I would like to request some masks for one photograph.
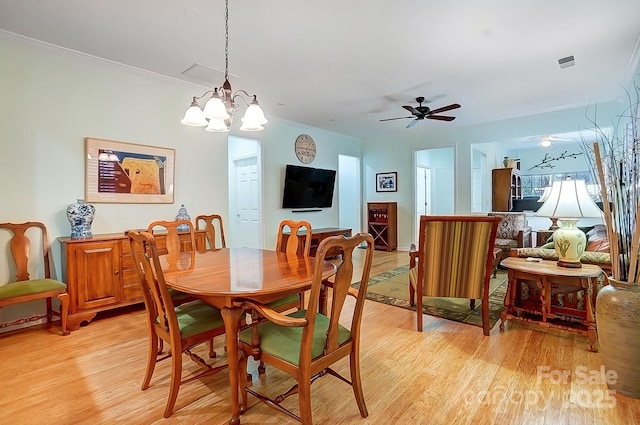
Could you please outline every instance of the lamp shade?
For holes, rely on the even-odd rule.
[[[552,187],[550,186],[546,186],[548,187],[545,187],[543,192],[538,201],[536,202],[542,203],[546,201],[548,199],[551,192]]]
[[[593,217],[591,218],[601,217],[603,213],[594,202],[589,194],[584,180],[577,180],[567,179],[554,182],[548,197],[540,208],[536,212],[536,216],[548,217],[571,218],[575,219]]]
[[[577,226],[577,221],[581,218],[602,216],[602,212],[593,201],[588,192],[584,180],[575,180],[568,179],[554,182],[548,197],[536,213],[537,216],[550,217],[558,217],[563,225],[555,231],[553,236],[555,249],[559,259],[557,265],[565,267],[581,267],[580,259],[586,247],[586,236]]]

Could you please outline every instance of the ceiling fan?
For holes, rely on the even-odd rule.
[[[421,104],[426,100],[421,96],[416,98],[416,102],[418,102],[419,106],[415,107],[408,105],[401,106],[412,114],[411,116],[383,119],[378,121],[388,121],[401,119],[414,118],[406,127],[407,128],[413,127],[420,121],[426,118],[430,119],[446,121],[452,121],[456,117],[440,115],[435,115],[440,113],[459,108],[462,106],[456,103],[432,110],[428,107]]]
[[[547,147],[551,146],[553,141],[571,141],[572,139],[567,138],[563,138],[550,135],[545,135],[540,138],[540,140],[539,145],[543,147]]]

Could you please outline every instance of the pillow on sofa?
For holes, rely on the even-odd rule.
[[[586,251],[599,252],[609,252],[609,242],[605,225],[597,225],[587,233],[587,238],[588,242],[587,244]]]

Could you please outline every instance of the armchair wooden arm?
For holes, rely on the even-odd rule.
[[[302,327],[307,325],[307,320],[300,318],[293,318],[282,314],[262,304],[250,301],[243,301],[243,307],[249,309],[249,308],[253,309],[259,313],[262,317],[274,323],[282,326],[295,327]]]

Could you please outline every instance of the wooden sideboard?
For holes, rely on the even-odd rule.
[[[312,228],[311,244],[310,249],[310,256],[314,257],[316,255],[317,249],[321,241],[330,236],[343,235],[348,237],[352,235],[352,229],[348,228],[337,228],[330,227],[326,228]],[[302,230],[298,233],[298,237],[301,239],[301,243],[299,247],[300,253],[302,252],[302,245],[305,234],[306,236],[306,231]],[[334,250],[328,252],[326,255],[327,258],[334,257],[340,254]],[[285,244],[290,235],[286,232],[283,236]]]
[[[62,266],[62,279],[67,285],[70,301],[67,326],[69,330],[77,330],[82,322],[91,322],[98,312],[143,302],[140,287],[130,251],[129,240],[124,233],[97,234],[88,239],[72,239],[68,237],[57,238],[61,244]],[[196,231],[196,250],[206,249],[204,231]],[[163,235],[156,235],[156,240],[159,251],[165,248]],[[184,234],[184,243],[188,244],[188,235]]]

